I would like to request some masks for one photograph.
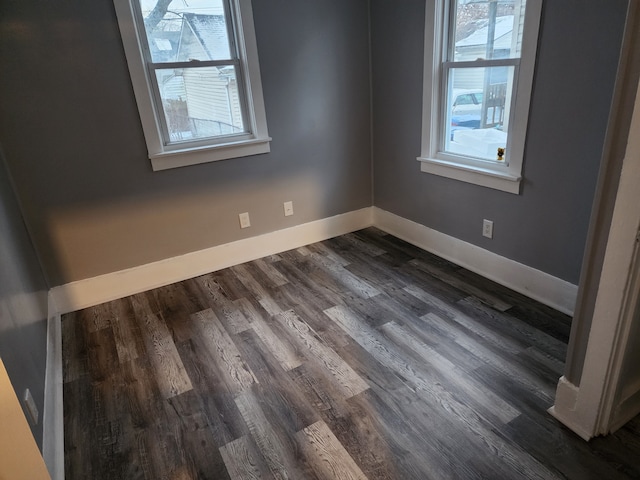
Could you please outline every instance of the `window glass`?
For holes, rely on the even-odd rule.
[[[453,31],[450,59],[457,62],[484,59],[515,58],[520,56],[522,39],[521,28],[525,16],[519,13],[524,11],[525,1],[517,2],[513,0],[476,1],[464,0],[455,0],[453,7],[455,14],[454,21],[452,25]]]
[[[156,63],[187,61],[223,60],[232,58],[229,36],[229,27],[224,6],[221,0],[191,0],[187,1],[179,0],[139,0],[144,26],[152,61]]]
[[[487,160],[498,161],[497,148],[506,149],[508,137],[508,122],[507,113],[511,100],[511,91],[508,87],[513,83],[514,67],[485,67],[483,68],[453,68],[449,69],[450,95],[446,107],[444,152],[457,154]]]
[[[245,133],[238,85],[234,66],[217,67],[158,69],[156,73],[161,99],[170,140],[174,142]]]

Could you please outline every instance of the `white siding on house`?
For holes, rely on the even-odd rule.
[[[186,99],[190,117],[201,119],[211,120],[231,124],[231,117],[228,106],[228,98],[226,92],[226,88],[227,82],[225,78],[219,76],[217,67],[207,67],[209,68],[188,69],[184,71],[184,76],[185,84],[188,94]]]
[[[515,31],[512,40],[512,45],[511,48],[513,53],[514,51],[516,56],[521,56],[521,49],[523,36],[526,5],[526,0],[515,1],[514,12],[514,16],[516,20],[514,23],[514,27]]]
[[[452,71],[453,77],[453,89],[468,90],[482,89],[484,78],[484,68],[473,68],[471,69],[468,68],[464,69],[456,69]]]
[[[230,78],[220,74],[220,70],[216,67],[184,69],[184,78],[187,95],[186,99],[189,118],[204,121],[215,122],[220,125],[210,127],[215,129],[220,128],[220,133],[238,133],[244,131],[236,81],[229,82]],[[205,126],[200,121],[200,127]]]
[[[185,99],[186,95],[185,85],[181,76],[176,76],[174,70],[157,70],[156,73],[160,91],[163,99]]]
[[[456,42],[455,52],[455,61],[473,61],[487,56],[486,48],[487,32],[489,28],[485,27],[478,30],[467,37]],[[494,50],[509,50],[514,53],[514,41],[516,41],[518,36],[518,32],[512,35],[513,27],[524,21],[524,11],[517,16],[508,16],[498,17],[496,21],[496,29],[494,43]],[[453,80],[453,88],[458,89],[482,89],[484,81],[484,69],[476,68],[464,69],[457,70]],[[518,56],[520,52],[518,47],[517,53],[509,56]],[[500,81],[495,81],[492,83],[504,83],[504,79]],[[519,33],[520,43],[522,39],[522,32]]]
[[[185,92],[183,97],[186,102],[188,116],[194,136],[201,137],[242,132],[246,131],[243,121],[241,105],[234,67],[230,65],[221,67],[186,68],[182,70]],[[178,61],[225,59],[230,58],[229,46],[226,37],[227,33],[223,16],[185,14],[181,41],[178,57]]]

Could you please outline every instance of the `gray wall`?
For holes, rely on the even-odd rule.
[[[419,164],[415,159],[420,153],[423,43],[425,0],[372,0],[372,47],[374,139],[374,203],[378,207],[576,284],[579,278],[589,220],[612,97],[627,4],[627,0],[600,1],[556,0],[544,2],[532,101],[525,154],[522,192],[518,196],[419,172]],[[494,220],[494,237],[491,241],[481,236],[482,218]]]
[[[371,205],[371,161],[368,6],[366,0],[253,1],[269,130],[274,139],[270,154],[153,173],[149,164],[111,0],[50,2],[42,0],[0,3],[0,135],[49,284],[56,285],[138,265]],[[523,193],[517,196],[421,173],[416,158],[420,150],[424,0],[371,0],[374,167],[373,202],[379,207],[577,284],[610,104],[627,1],[563,0],[545,2],[525,159]],[[494,240],[481,237],[482,218],[495,221]],[[237,213],[249,210],[253,226],[247,230],[238,229]],[[294,200],[295,217],[282,217],[282,201]]]
[[[114,12],[112,0],[25,0],[0,4],[0,135],[48,281],[52,286],[127,268],[365,207],[371,205],[371,165],[368,6],[367,0],[254,1],[253,5],[269,131],[273,139],[271,153],[160,172],[151,171]],[[251,214],[252,228],[239,229],[237,213],[247,211]],[[295,216],[284,218],[282,204],[289,199],[294,201]]]
[[[42,272],[21,215],[18,203],[14,194],[4,159],[0,149],[0,357],[6,368],[17,396],[20,400],[26,388],[30,389],[39,410],[40,418],[38,425],[31,428],[38,446],[42,448],[42,422],[45,374],[47,324],[47,290]]]

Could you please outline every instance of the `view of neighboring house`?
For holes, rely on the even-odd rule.
[[[486,57],[486,49],[489,26],[486,21],[482,21],[482,26],[474,31],[469,35],[456,42],[456,59],[460,61],[469,60],[473,60]],[[495,23],[493,50],[492,58],[504,58],[508,57],[513,49],[518,50],[519,46],[512,34],[514,30],[514,15],[504,15],[496,18]]]
[[[152,31],[147,33],[152,57],[156,63],[184,62],[193,62],[195,67],[155,69],[169,135],[172,141],[211,137],[246,132],[239,93],[238,78],[228,37],[226,21],[224,15],[213,15],[189,13],[168,14]],[[226,61],[224,65],[208,66],[197,66],[197,62]]]

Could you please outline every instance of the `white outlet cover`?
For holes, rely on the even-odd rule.
[[[291,216],[294,214],[293,209],[293,202],[291,201],[286,201],[288,202],[284,202],[284,215],[287,216]]]
[[[27,388],[24,393],[23,402],[26,410],[28,414],[29,419],[33,426],[38,425],[39,415],[38,409],[31,393],[29,389]]]
[[[483,236],[491,239],[493,236],[493,221],[485,219],[483,221],[483,229],[482,234]]]
[[[251,226],[249,214],[248,212],[244,212],[239,214],[240,227],[244,229],[245,228],[247,228]]]

